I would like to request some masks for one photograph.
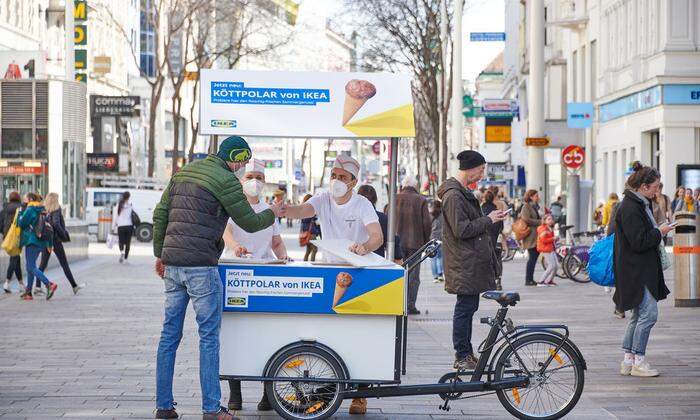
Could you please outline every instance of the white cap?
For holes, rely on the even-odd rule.
[[[408,187],[413,187],[411,188],[417,189],[418,185],[418,182],[415,176],[411,175],[407,175],[403,178],[401,186],[405,188]]]
[[[249,160],[245,167],[245,171],[246,173],[251,172],[259,172],[264,174],[265,172],[265,165],[263,161],[259,159],[254,159],[254,158]]]
[[[338,155],[334,163],[333,168],[338,168],[343,169],[347,171],[352,174],[356,178],[358,178],[360,168],[360,164],[353,158],[347,155]]]

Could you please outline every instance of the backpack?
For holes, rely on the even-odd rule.
[[[54,232],[53,228],[47,219],[48,217],[47,212],[43,211],[38,214],[36,223],[33,228],[34,232],[38,239],[50,242],[53,242]]]
[[[615,287],[615,277],[613,268],[614,234],[612,234],[594,243],[589,250],[589,260],[587,269],[591,281],[601,286],[611,287]]]

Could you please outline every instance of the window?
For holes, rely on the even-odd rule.
[[[48,133],[47,129],[43,128],[36,128],[36,159],[48,159]]]
[[[33,159],[32,128],[3,128],[2,133],[2,158],[19,159]]]
[[[95,192],[94,194],[93,207],[103,207],[107,206],[111,207],[118,203],[121,197],[121,193],[115,192]]]

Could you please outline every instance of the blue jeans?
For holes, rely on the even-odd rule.
[[[480,295],[457,295],[457,300],[454,311],[453,320],[453,343],[456,354],[456,359],[458,360],[463,358],[470,354],[473,354],[473,349],[471,344],[473,315],[478,310]]]
[[[156,409],[171,410],[174,406],[172,387],[176,354],[183,332],[183,325],[188,304],[191,299],[196,314],[199,336],[199,353],[200,383],[202,395],[202,409],[204,413],[215,413],[219,411],[221,395],[219,380],[219,337],[223,300],[223,287],[216,267],[179,267],[167,266],[165,273],[165,315],[157,355],[156,378]]]
[[[48,288],[50,282],[43,272],[38,268],[36,262],[43,249],[35,245],[27,245],[25,248],[25,256],[27,272],[27,281],[26,290],[31,293],[34,282],[34,276]]]
[[[644,296],[642,301],[638,307],[632,310],[632,315],[624,337],[622,347],[625,352],[637,355],[645,355],[647,345],[651,329],[655,325],[658,315],[658,309],[657,302],[645,286],[644,288]]]
[[[435,257],[431,258],[431,266],[433,278],[443,277],[443,268],[442,249],[438,247]]]

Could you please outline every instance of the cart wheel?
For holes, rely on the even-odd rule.
[[[333,415],[342,403],[342,393],[345,388],[344,384],[333,383],[334,379],[346,379],[344,371],[334,356],[324,350],[311,345],[304,345],[287,350],[280,354],[271,361],[267,375],[271,377],[278,377],[328,379],[328,382],[305,381],[301,380],[279,381],[265,381],[265,388],[269,401],[276,412],[282,417],[289,420],[306,419],[325,419]]]
[[[449,372],[441,377],[438,382],[439,384],[446,383],[459,383],[463,382],[459,376],[458,377],[458,372]],[[439,393],[439,397],[444,400],[455,400],[460,398],[464,394],[460,392],[455,392],[453,393]],[[467,374],[463,372],[462,374]]]

